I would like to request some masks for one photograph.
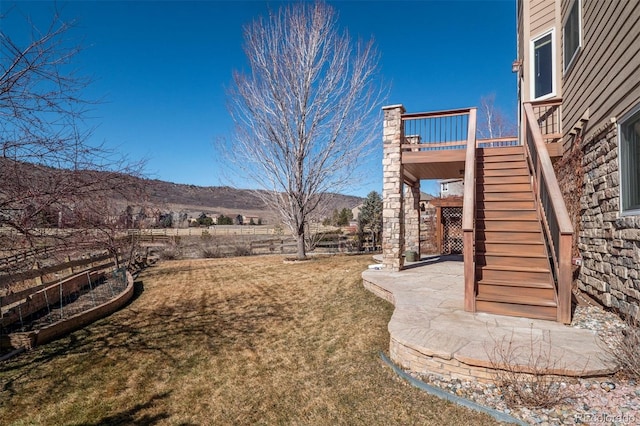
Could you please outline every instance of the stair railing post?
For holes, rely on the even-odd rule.
[[[571,323],[571,298],[572,276],[572,265],[571,261],[572,249],[572,233],[561,233],[559,244],[558,275],[558,298],[557,321],[566,324]]]
[[[476,109],[472,107],[469,111],[467,144],[466,149],[464,179],[463,214],[462,222],[463,238],[464,280],[465,284],[464,305],[465,311],[472,312],[476,312],[475,297],[475,220],[475,208],[476,201],[475,197],[476,187]]]

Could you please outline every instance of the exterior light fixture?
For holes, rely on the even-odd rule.
[[[521,70],[522,62],[521,60],[515,60],[512,64],[512,72],[515,73],[519,72]]]

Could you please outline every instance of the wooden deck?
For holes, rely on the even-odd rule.
[[[514,137],[476,140],[476,112],[474,108],[421,114],[403,114],[403,137],[401,147],[401,158],[404,182],[411,186],[424,179],[441,179],[464,178],[463,220],[465,273],[465,310],[470,311],[570,322],[570,294],[571,278],[567,273],[570,268],[570,246],[573,230],[567,224],[568,217],[551,165],[551,158],[561,155],[561,131],[557,100],[534,108],[526,104],[523,113],[523,140]]]

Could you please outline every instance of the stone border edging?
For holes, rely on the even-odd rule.
[[[382,352],[380,352],[380,357],[384,363],[391,367],[398,376],[407,381],[412,385],[434,396],[454,403],[469,409],[487,414],[499,421],[524,426],[528,425],[521,420],[499,411],[476,403],[467,399],[452,394],[416,379],[405,372],[397,366]]]

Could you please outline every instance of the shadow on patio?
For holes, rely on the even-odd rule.
[[[483,381],[490,381],[494,376],[497,361],[496,350],[504,350],[511,344],[512,355],[520,354],[510,361],[510,370],[577,377],[606,376],[615,372],[615,363],[606,356],[596,332],[565,325],[558,322],[480,313],[471,313],[464,310],[464,267],[461,257],[453,256],[441,257],[435,256],[410,264],[400,272],[370,269],[362,273],[363,283],[366,289],[394,304],[395,309],[388,327],[390,335],[390,355],[392,360],[403,368],[421,373],[432,373],[444,376]]]

